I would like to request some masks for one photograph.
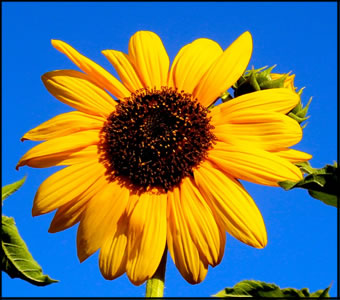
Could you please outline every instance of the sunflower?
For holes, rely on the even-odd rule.
[[[220,263],[224,253],[227,232],[245,244],[262,249],[267,243],[266,230],[261,213],[238,179],[270,186],[278,186],[278,182],[286,180],[297,181],[302,178],[301,170],[292,163],[309,160],[311,155],[288,148],[302,140],[302,130],[298,123],[285,115],[299,103],[299,96],[292,90],[285,88],[265,90],[242,95],[232,100],[208,109],[245,71],[252,53],[252,36],[246,31],[224,51],[216,42],[205,38],[198,39],[180,49],[170,68],[169,58],[160,38],[154,32],[140,31],[131,36],[127,54],[114,50],[106,50],[102,52],[116,70],[121,81],[62,41],[52,39],[52,45],[77,65],[82,72],[71,70],[58,70],[43,74],[42,80],[48,91],[55,97],[76,110],[58,115],[26,133],[21,140],[45,141],[31,149],[19,160],[17,168],[25,165],[38,168],[57,166],[67,166],[49,177],[41,184],[36,194],[32,210],[33,217],[57,210],[49,229],[52,233],[64,230],[78,223],[77,242],[78,257],[81,262],[100,249],[99,264],[102,275],[111,281],[125,273],[133,284],[139,285],[152,277],[160,263],[164,250],[168,249],[175,264],[184,278],[191,284],[200,282],[205,278],[209,265],[213,267]]]

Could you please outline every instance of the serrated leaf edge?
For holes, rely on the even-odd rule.
[[[25,182],[27,177],[26,174],[23,178],[13,183],[6,185],[2,187],[2,201],[3,201],[16,191],[21,188],[21,187]],[[4,189],[11,187],[12,186],[14,186],[14,188],[9,190],[9,191],[4,192]]]
[[[18,267],[16,263],[16,261],[10,254],[5,246],[6,243],[2,240],[1,242],[2,250],[6,256],[6,257],[15,268],[20,273],[25,277],[31,281],[39,283],[44,283],[48,284],[58,282],[58,280],[55,280],[51,278],[47,275],[42,273],[42,277],[43,276],[48,279],[48,282],[47,282],[43,280],[39,280],[22,271]],[[17,228],[14,218],[10,217],[2,216],[2,220],[4,217],[6,218],[13,223],[18,233],[18,234],[22,241],[27,251],[30,255],[33,261],[40,267],[36,270],[38,270],[42,272],[42,269],[38,262],[35,261],[35,260],[29,251],[27,245],[23,239],[22,238]],[[1,270],[5,272],[7,271],[3,270]],[[20,277],[16,277],[14,278],[18,278]],[[27,272],[27,270],[24,271]]]

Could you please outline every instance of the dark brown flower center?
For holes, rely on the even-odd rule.
[[[214,127],[209,124],[208,110],[193,99],[191,95],[164,87],[160,90],[154,90],[144,89],[136,92],[116,106],[116,110],[108,118],[102,130],[100,149],[102,159],[107,169],[107,175],[113,180],[118,178],[128,181],[134,188],[143,189],[150,187],[162,188],[166,191],[178,184],[185,177],[193,174],[192,169],[203,160],[215,137],[210,130]]]

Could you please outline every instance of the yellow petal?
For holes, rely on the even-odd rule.
[[[91,80],[101,88],[106,90],[119,99],[123,99],[125,97],[129,97],[130,93],[124,85],[108,72],[100,66],[91,60],[81,54],[65,42],[58,40],[52,40],[52,45],[59,51],[64,54],[84,72],[90,76]]]
[[[145,87],[160,89],[162,86],[166,86],[169,68],[169,58],[162,42],[158,35],[152,32],[146,31],[138,31],[130,39],[128,51],[130,60],[134,66],[139,76]]]
[[[194,284],[203,281],[207,273],[208,268],[208,264],[202,259],[188,227],[187,219],[182,210],[180,192],[178,187],[174,187],[173,190],[168,192],[168,203],[167,207],[168,215],[167,241],[168,249],[175,264],[181,274],[189,283]]]
[[[226,229],[232,236],[249,245],[258,248],[263,248],[267,243],[267,236],[265,226],[260,212],[252,199],[240,183],[228,175],[224,174],[206,161],[194,172],[195,181],[200,191],[204,197],[215,210]]]
[[[127,229],[127,220],[122,217],[118,223],[116,232],[106,240],[101,248],[99,256],[99,264],[101,273],[106,280],[112,280],[120,276],[125,273],[126,269],[127,257],[126,252],[127,254],[126,246],[127,248],[127,237],[128,233]]]
[[[309,154],[304,152],[292,149],[279,149],[281,150],[273,151],[271,152],[276,155],[293,163],[302,162],[310,160],[312,157],[313,156]]]
[[[32,215],[35,216],[48,213],[64,205],[77,197],[85,191],[105,173],[106,169],[100,164],[95,161],[89,161],[85,163],[81,163],[67,167],[55,173],[46,179],[40,186],[35,196],[34,202],[32,210]]]
[[[218,226],[218,225],[209,206],[206,203],[201,194],[195,185],[195,182],[188,177],[187,177],[182,180],[180,187],[180,191],[181,203],[180,201],[181,210],[186,222],[193,240],[200,253],[201,258],[205,260],[209,265],[216,266],[221,261],[224,252],[225,238],[221,239],[220,231],[225,231]]]
[[[140,80],[133,66],[130,62],[127,55],[124,53],[119,51],[111,50],[104,50],[102,52],[114,67],[116,70],[120,78],[124,85],[128,88],[131,93],[133,93],[137,90],[138,90],[144,87]]]
[[[92,145],[87,147],[75,150],[64,152],[57,155],[46,156],[34,158],[35,159],[28,161],[32,166],[40,168],[44,167],[61,166],[66,166],[86,162],[90,160],[97,161],[99,160],[98,151],[98,145]]]
[[[87,206],[88,201],[107,185],[107,182],[104,176],[98,178],[95,182],[75,198],[58,208],[54,217],[50,225],[49,232],[53,233],[61,231],[71,227],[80,221],[83,213]]]
[[[174,62],[172,65],[170,73],[173,77],[174,86],[180,91],[183,90],[188,93],[192,94],[194,89],[200,81],[205,72],[206,72],[213,63],[223,52],[220,46],[215,42],[209,39],[202,38],[196,40],[190,44],[182,48],[176,57]]]
[[[127,275],[131,282],[135,285],[139,285],[148,279],[152,277],[158,267],[164,252],[166,243],[166,194],[160,194],[152,192],[144,192],[140,197],[130,217],[128,233],[129,231],[127,251],[128,259],[126,267]]]
[[[287,180],[294,181],[298,181],[302,179],[302,174],[298,167],[297,167],[288,161],[270,152],[254,147],[247,147],[217,142],[212,150],[208,153],[208,159],[213,162],[223,171],[237,178],[260,184],[272,186],[279,186],[278,182]]]
[[[267,150],[274,150],[295,145],[302,139],[302,130],[298,122],[287,116],[280,113],[257,110],[253,109],[251,112],[247,110],[243,111],[235,111],[225,116],[225,124],[215,125],[213,132],[218,140],[228,143],[237,144],[241,146],[243,144],[255,146],[255,147]]]
[[[179,51],[175,57],[171,67],[168,75],[168,79],[167,86],[172,87],[170,88],[175,88],[174,77],[174,66],[177,65],[178,60],[182,57],[186,51],[188,47],[189,49],[191,44],[186,44],[188,45],[183,46]]]
[[[54,157],[50,159],[50,162],[51,166],[62,166],[73,165],[73,164],[85,162],[89,160],[95,160],[99,161],[100,158],[98,154],[98,146],[96,145],[90,145],[90,146],[83,148],[78,151],[74,152],[72,152],[66,156],[62,157]]]
[[[84,212],[78,228],[77,237],[77,243],[78,257],[81,262],[83,261],[99,249],[110,236],[114,235],[118,221],[122,215],[126,207],[129,195],[129,190],[116,181],[114,182],[108,182],[102,190],[92,197],[92,199],[88,202],[86,210]]]
[[[92,129],[100,129],[103,127],[103,123],[106,121],[104,118],[87,114],[77,111],[73,111],[71,112],[65,113],[58,115],[55,117],[28,131],[21,139],[22,141],[26,140],[41,141],[63,136],[80,131]]]
[[[131,191],[130,194],[128,203],[126,209],[126,213],[128,217],[130,217],[134,209],[138,202],[140,197],[140,193],[133,191]]]
[[[22,156],[15,169],[19,169],[19,167],[26,165],[32,167],[40,168],[49,167],[57,164],[64,160],[68,159],[72,159],[72,155],[77,152],[88,146],[98,144],[99,140],[99,130],[88,130],[74,133],[66,136],[60,137],[55,138],[42,143],[32,148]]]
[[[59,70],[46,73],[42,76],[43,82],[48,91],[55,97],[62,102],[82,112],[92,115],[107,117],[115,110],[116,101],[107,93],[105,91],[89,81],[89,77],[87,75],[77,71],[69,70]]]
[[[245,70],[250,60],[252,51],[252,38],[250,32],[245,32],[227,48],[219,58],[217,58],[204,75],[195,89],[193,93],[194,98],[198,98],[198,100],[202,105],[207,106],[211,104],[238,80]]]
[[[242,95],[224,103],[217,106],[211,111],[212,118],[211,122],[213,125],[222,124],[225,122],[225,118],[230,114],[238,111],[242,111],[245,113],[250,113],[254,110],[263,110],[271,112],[279,112],[285,114],[295,107],[299,103],[300,99],[298,94],[288,89],[284,88],[277,88],[275,89],[270,89],[258,91]]]

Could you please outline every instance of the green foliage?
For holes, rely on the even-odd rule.
[[[20,188],[24,183],[26,179],[26,176],[20,180],[11,184],[7,185],[3,187],[2,188],[2,201],[4,200],[9,196]]]
[[[280,186],[286,190],[290,190],[294,188],[302,188],[307,189],[309,193],[312,197],[322,201],[326,204],[336,207],[338,207],[339,185],[339,181],[338,177],[339,171],[337,164],[331,165],[326,165],[325,167],[318,169],[312,168],[308,162],[297,164],[303,172],[309,174],[304,178],[298,182],[287,181],[279,182]]]
[[[300,290],[292,288],[287,288],[281,289],[277,285],[264,282],[252,280],[245,280],[238,283],[232,288],[226,288],[212,296],[215,297],[263,297],[278,298],[276,297],[284,298],[288,298],[292,297],[297,298],[307,298],[311,297],[320,298],[326,298],[330,297],[328,292],[331,286],[323,290],[319,290],[313,293],[309,293],[309,289],[305,288]]]
[[[1,250],[2,260],[1,268],[12,278],[20,278],[38,286],[44,286],[58,281],[51,279],[48,275],[43,275],[41,267],[38,264],[33,258],[28,249],[25,243],[22,239],[15,225],[14,219],[2,215],[2,246]]]
[[[21,237],[16,226],[13,218],[2,215],[1,242],[2,245],[1,250],[1,270],[7,273],[12,278],[20,278],[31,283],[32,285],[43,286],[53,283],[58,281],[52,279],[48,276],[43,274],[40,266],[33,258],[28,249],[26,244]],[[24,177],[23,179],[7,186],[3,187],[2,192],[2,200],[3,200],[20,188],[27,177]]]

